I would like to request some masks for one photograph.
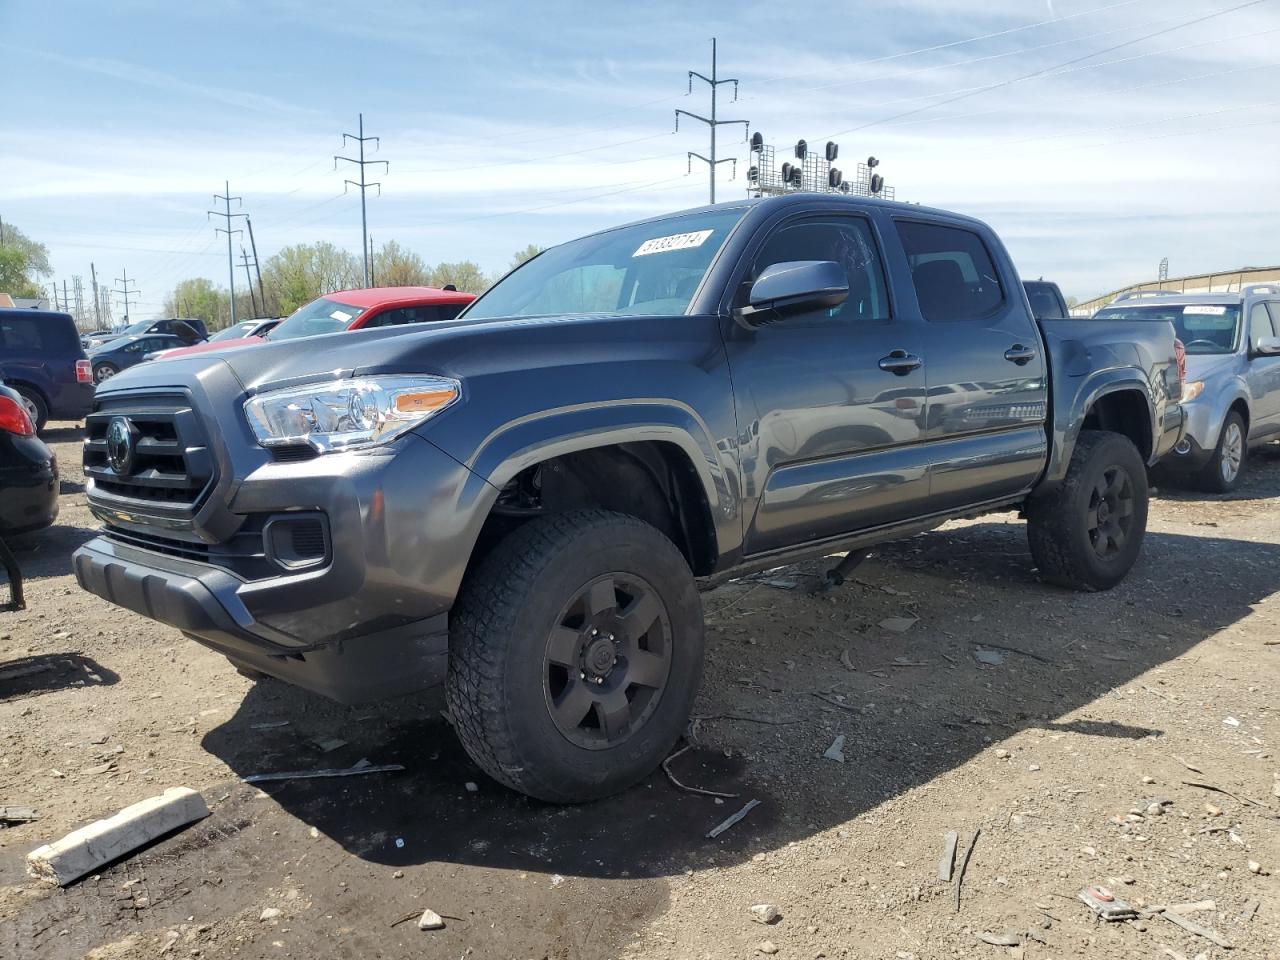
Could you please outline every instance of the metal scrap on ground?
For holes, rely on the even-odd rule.
[[[951,830],[946,833],[944,840],[944,849],[938,865],[938,877],[940,881],[950,882],[953,874],[958,838],[958,831]]]
[[[349,768],[335,769],[322,769],[256,774],[243,778],[245,783],[255,783],[284,780],[340,777],[387,772],[396,772],[405,770],[404,765],[396,764],[373,765],[364,759]]]
[[[749,812],[762,802],[756,799],[751,799],[742,808],[721,822],[705,835],[707,839],[715,839],[746,817]]]

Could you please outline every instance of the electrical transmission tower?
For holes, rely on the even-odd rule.
[[[122,278],[115,278],[117,282],[121,284],[121,288],[112,290],[123,297],[124,305],[124,319],[128,322],[129,316],[129,304],[130,296],[137,297],[140,291],[136,289],[136,280],[130,280],[127,276],[127,270],[122,269]],[[129,288],[130,283],[134,284],[135,289],[131,291]]]
[[[710,204],[716,203],[716,175],[718,163],[730,162],[733,166],[732,170],[736,177],[736,158],[717,159],[717,131],[719,126],[740,124],[744,125],[744,141],[750,125],[747,120],[721,120],[717,118],[717,102],[718,86],[725,84],[733,84],[735,103],[737,99],[738,80],[733,78],[719,79],[717,71],[717,40],[712,38],[711,76],[709,77],[692,70],[688,72],[688,94],[692,94],[692,83],[694,78],[700,79],[709,85],[711,97],[711,109],[709,118],[681,109],[675,109],[676,132],[679,127],[679,119],[682,114],[707,125],[710,131],[710,146],[709,157],[690,151],[687,157],[690,171],[692,159],[697,158],[708,165],[710,180]]]
[[[234,288],[234,281],[235,265],[232,247],[232,235],[244,232],[237,229],[232,229],[232,222],[235,217],[248,217],[245,213],[232,213],[230,204],[233,199],[240,205],[243,198],[236,196],[231,196],[229,190],[229,182],[224,181],[224,195],[214,195],[214,201],[224,201],[225,211],[212,210],[207,212],[208,216],[218,216],[224,218],[225,228],[215,228],[215,233],[226,233],[227,242],[229,273],[230,315],[230,325],[234,326],[237,321]]]
[[[379,197],[381,188],[380,182],[370,182],[366,180],[365,167],[372,165],[384,165],[384,173],[389,173],[389,162],[384,160],[366,160],[364,146],[366,142],[374,142],[375,150],[380,149],[380,137],[366,137],[363,132],[363,113],[358,115],[358,135],[343,133],[343,145],[345,150],[348,140],[358,143],[358,158],[334,155],[334,169],[338,170],[338,161],[344,161],[358,165],[360,170],[360,178],[359,182],[348,179],[344,180],[344,193],[348,185],[358,187],[361,195],[363,270],[364,284],[367,288],[371,284],[369,246],[366,205],[366,190],[370,187],[377,187]]]
[[[97,310],[98,316],[99,328],[102,328],[104,323],[107,328],[112,327],[112,310],[110,296],[111,291],[104,287],[99,289],[98,304]]]
[[[1169,267],[1169,261],[1167,256],[1160,261],[1158,275],[1158,280],[1162,283],[1168,279]]]

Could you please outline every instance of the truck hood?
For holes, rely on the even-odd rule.
[[[162,364],[142,364],[111,380],[108,391],[151,385],[165,368],[163,380],[178,383],[201,376],[212,365],[225,364],[248,393],[337,378],[383,374],[432,374],[462,379],[513,370],[529,371],[538,367],[616,362],[620,359],[659,355],[679,344],[684,351],[696,340],[705,347],[708,339],[705,323],[715,318],[672,317],[576,315],[544,317],[464,320],[343,332],[293,340],[260,342],[252,349],[238,348],[235,343],[204,345],[213,348],[165,358]],[[153,367],[153,374],[143,374],[141,367]]]

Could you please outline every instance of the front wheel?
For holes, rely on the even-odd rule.
[[[447,703],[459,737],[472,759],[497,781],[533,797],[560,804],[611,796],[639,781],[660,763],[684,730],[701,679],[704,632],[699,594],[685,558],[660,531],[630,516],[599,510],[583,510],[531,520],[500,543],[465,583],[451,621]]]
[[[1199,475],[1199,486],[1208,492],[1228,493],[1237,486],[1247,455],[1247,431],[1243,417],[1234,410],[1227,415],[1212,456]]]
[[[1149,495],[1145,463],[1131,440],[1113,432],[1082,430],[1074,448],[1066,477],[1055,491],[1033,498],[1027,505],[1029,546],[1042,576],[1049,581],[1072,589],[1103,590],[1112,588],[1124,578],[1137,560],[1145,534]]]

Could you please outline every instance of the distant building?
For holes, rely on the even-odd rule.
[[[0,308],[39,309],[49,310],[52,304],[45,298],[16,298],[6,293],[0,292]]]
[[[1240,290],[1243,286],[1259,283],[1280,283],[1280,266],[1267,267],[1243,267],[1232,270],[1137,283],[1078,304],[1070,310],[1071,315],[1087,317],[1110,303],[1120,294],[1133,291],[1164,290],[1183,293],[1231,292]]]

